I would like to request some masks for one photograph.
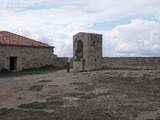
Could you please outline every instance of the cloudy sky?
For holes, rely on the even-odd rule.
[[[103,34],[103,55],[106,56],[160,56],[160,0],[0,0],[0,30],[13,32],[48,43],[55,46],[55,53],[59,56],[72,56],[72,36],[78,32],[82,31],[85,32],[94,32],[98,33]]]

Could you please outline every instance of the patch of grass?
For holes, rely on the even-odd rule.
[[[42,83],[52,82],[52,80],[41,80],[37,82]]]
[[[50,109],[54,108],[53,109],[57,108],[61,108],[62,107],[64,103],[64,98],[63,100],[62,96],[53,96],[51,97],[46,100],[47,102],[48,108],[52,108]]]
[[[84,94],[86,93],[73,92],[71,93],[65,93],[65,95],[63,96],[70,97],[78,97],[86,95]]]
[[[74,97],[79,98],[83,100],[92,99],[97,98],[103,96],[107,96],[111,94],[109,93],[101,93],[97,94],[91,93],[85,94],[87,93],[81,93],[73,92],[71,93],[67,93],[63,96],[70,97]]]
[[[83,82],[72,82],[74,83],[70,83],[79,87],[76,88],[81,91],[93,91],[94,90],[96,86],[91,84],[91,85],[87,83]]]
[[[32,91],[39,92],[37,91],[42,91],[43,87],[43,85],[34,85],[30,87],[29,90]]]
[[[108,96],[110,94],[108,93],[102,93],[98,94],[91,93],[84,95],[80,96],[81,99],[85,99],[84,100],[97,98],[103,96]]]
[[[0,77],[7,76],[10,74],[11,74],[13,73],[5,69],[4,68],[1,72],[0,70]]]
[[[41,110],[46,109],[54,109],[61,108],[63,106],[64,102],[64,100],[59,96],[54,96],[49,98],[45,101],[47,102],[34,102],[26,104],[22,104],[18,106],[19,108],[28,109],[43,109]]]
[[[54,113],[50,113],[42,111],[27,111],[21,110],[11,109],[4,108],[0,109],[0,120],[56,120]]]
[[[12,72],[7,70],[4,70],[0,72],[0,77],[9,77],[20,76],[27,75],[40,74],[44,74],[50,72],[56,71],[59,70],[63,69],[55,66],[49,65],[46,66],[38,68],[26,69],[25,69],[21,71],[16,72]]]
[[[55,111],[55,115],[56,115],[58,120],[128,120],[127,118],[119,116],[120,115],[115,115],[115,113],[108,109],[102,108],[94,108],[91,106],[89,106],[84,104],[81,106],[77,107],[73,107],[67,108],[57,111]]]
[[[38,102],[35,102],[27,104],[22,104],[18,106],[19,108],[30,109],[43,109],[47,108],[47,103],[43,102],[43,103]]]
[[[81,108],[77,108],[73,107],[64,109],[58,110],[53,113],[50,113],[42,111],[34,111],[30,110],[24,111],[26,110],[9,109],[6,108],[0,109],[0,120],[118,120],[118,118],[113,116],[115,115],[110,111],[107,109],[99,109],[97,108],[90,110],[83,105],[83,107]],[[119,120],[126,120],[128,119],[121,118]],[[84,108],[86,109],[83,109]]]
[[[46,66],[37,68],[26,69],[21,72],[26,73],[24,72],[29,73],[33,73],[34,75],[34,73],[38,74],[39,72],[39,74],[52,71],[62,69],[55,66],[49,65]]]

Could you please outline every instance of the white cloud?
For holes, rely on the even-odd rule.
[[[159,20],[160,2],[159,0],[145,1],[147,0],[120,0],[116,1],[110,0],[83,0],[79,1],[71,0],[4,0],[0,0],[0,30],[6,30],[28,36],[32,38],[46,42],[56,47],[56,53],[60,56],[72,56],[72,36],[76,33],[80,31],[89,31],[102,33],[106,34],[106,31],[103,31],[91,29],[94,24],[98,22],[117,20],[123,17],[131,17],[136,18],[136,16],[141,16],[142,18],[145,16],[153,16],[157,20]],[[149,42],[150,36],[149,34],[153,33],[153,39],[158,39],[157,36],[159,36],[158,27],[158,23],[153,21],[137,20],[133,20],[131,24],[123,25],[118,25],[112,31],[107,34],[111,35],[105,35],[104,39],[104,43],[111,45],[109,46],[107,45],[103,48],[108,50],[104,51],[104,55],[108,55],[107,51],[111,51],[112,55],[131,55],[131,52],[127,51],[134,51],[138,54],[146,55],[146,53],[138,53],[137,49],[138,50],[143,50],[135,46],[140,43],[142,47],[142,42],[146,46],[152,42]],[[156,50],[159,48],[159,43],[157,42],[153,45]],[[134,42],[128,42],[128,40],[132,40]],[[140,31],[143,35],[139,35]],[[122,45],[117,45],[117,43],[120,44]],[[106,43],[107,39],[109,41]],[[144,50],[146,52],[146,47]],[[139,41],[135,40],[138,39]]]
[[[0,29],[3,30],[7,30],[29,36],[29,37],[37,39],[46,42],[55,46],[56,48],[56,53],[60,55],[71,55],[72,47],[72,37],[76,32],[83,31],[92,26],[93,22],[89,22],[95,17],[91,14],[86,15],[86,14],[73,8],[64,8],[66,9],[52,8],[54,9],[37,10],[39,11],[32,10],[34,11],[17,12],[7,11],[2,14],[0,14],[0,19],[2,19],[0,22]],[[43,40],[40,39],[45,39]]]
[[[114,46],[111,51],[112,51],[110,55],[119,56],[155,56],[159,55],[160,56],[159,52],[160,50],[160,24],[159,22],[151,21],[137,19],[135,20],[131,20],[133,21],[129,24],[124,25],[120,25],[114,28],[106,34],[105,38],[106,36],[107,41],[105,41],[106,45],[106,49],[105,49],[107,52],[107,44],[110,45],[114,45]]]

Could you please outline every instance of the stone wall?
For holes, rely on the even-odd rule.
[[[103,68],[149,68],[147,67],[154,68],[160,68],[160,57],[104,57],[103,60]]]
[[[53,65],[61,68],[65,68],[67,63],[68,58],[66,57],[55,57],[53,60]]]
[[[74,71],[78,71],[93,70],[101,69],[102,67],[101,63],[102,59],[102,35],[100,34],[92,33],[88,33],[80,32],[73,36],[73,55],[74,59],[73,63]]]
[[[53,52],[54,52],[52,47],[34,47],[18,46],[1,45],[0,46],[0,70],[5,69],[10,69],[10,57],[17,57],[17,70],[27,69],[36,67],[40,67],[53,64],[53,59],[54,57]]]
[[[135,69],[139,68],[143,68],[147,67],[146,68],[150,67],[151,68],[160,68],[160,57],[103,57],[102,61],[103,65],[103,68],[123,68],[121,69],[130,68],[128,69],[132,68]],[[64,67],[66,65],[67,61],[68,58],[66,57],[56,57],[58,58],[54,58],[53,63],[53,64],[57,66]],[[71,63],[71,68],[73,64],[73,60]]]

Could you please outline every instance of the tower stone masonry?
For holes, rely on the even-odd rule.
[[[80,32],[73,36],[73,67],[74,71],[78,71],[76,72],[82,71],[97,70],[102,68],[102,35],[100,34],[92,33],[88,33]]]

